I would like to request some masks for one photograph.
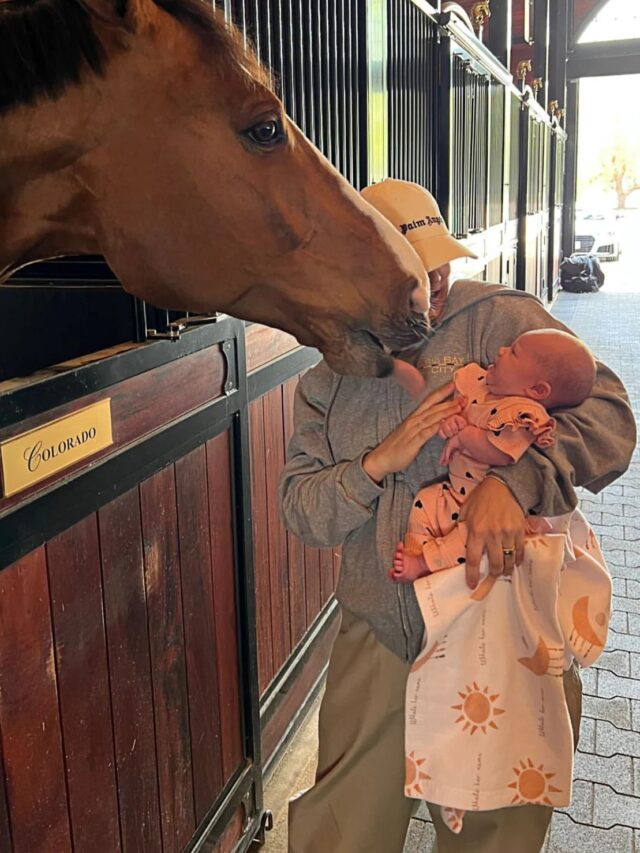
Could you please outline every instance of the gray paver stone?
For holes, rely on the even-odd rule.
[[[624,611],[616,611],[615,608],[612,613],[609,625],[609,628],[624,634],[628,633],[628,622],[627,613]]]
[[[637,798],[615,794],[610,788],[597,784],[594,788],[594,803],[593,820],[594,826],[609,828],[616,824],[629,825],[640,829],[640,802]]]
[[[612,830],[603,830],[574,824],[566,814],[555,813],[550,832],[549,853],[635,853],[633,849],[633,834],[631,830],[617,828]]]
[[[583,714],[596,719],[607,720],[619,727],[625,729],[630,729],[632,726],[631,703],[629,699],[624,698],[610,699],[604,699],[597,697],[587,696],[583,696]]]
[[[613,674],[604,669],[598,672],[598,695],[605,698],[620,696],[637,699],[640,699],[640,681],[630,678],[624,678]]]
[[[621,597],[614,595],[612,605],[614,610],[623,611],[630,613],[640,614],[640,599],[635,598]]]
[[[611,756],[615,754],[623,753],[635,758],[640,758],[640,731],[627,730],[623,730],[614,726],[608,721],[598,720],[596,723],[596,732],[595,741],[596,745],[595,752],[600,755],[605,756]],[[580,747],[582,750],[582,743]]]
[[[628,652],[620,650],[604,650],[595,665],[598,670],[606,670],[615,674],[628,677],[631,675],[630,668],[630,660]]]
[[[574,770],[574,780],[581,780],[611,784],[619,794],[633,794],[633,770],[631,757],[624,755],[618,755],[607,757],[577,752],[575,757]]]
[[[625,633],[611,632],[610,630],[607,643],[607,648],[612,649],[619,649],[631,652],[640,652],[640,635],[636,635]]]
[[[640,580],[634,579],[628,579],[626,585],[626,595],[631,598],[640,599]]]
[[[579,742],[579,746],[583,751],[592,753],[596,751],[595,744],[596,727],[597,721],[591,718],[585,717],[583,716],[581,720]]]

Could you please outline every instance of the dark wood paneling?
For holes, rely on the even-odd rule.
[[[64,735],[66,774],[74,853],[92,853],[98,837],[105,851],[116,853],[121,850],[110,691],[101,581],[100,553],[96,515],[91,515],[49,542],[46,548],[53,623],[62,727]]]
[[[237,843],[242,835],[244,823],[244,808],[240,807],[234,814],[218,842],[212,849],[212,853],[231,853],[236,847]]]
[[[215,616],[216,650],[219,690],[223,773],[225,781],[230,778],[243,759],[238,649],[232,508],[231,464],[228,432],[224,433],[207,443],[206,449],[209,504],[209,518],[211,542],[213,599]]]
[[[273,678],[274,671],[273,667],[270,607],[271,596],[269,570],[267,498],[266,487],[263,397],[250,404],[249,409],[251,452],[251,491],[253,534],[253,557],[256,605],[256,622],[259,692],[262,694]]]
[[[197,823],[203,818],[223,786],[222,757],[218,695],[219,694],[215,644],[216,640],[213,601],[206,460],[205,446],[201,446],[176,462],[176,477],[180,552],[182,575],[189,703],[190,712],[195,803]]]
[[[219,397],[223,392],[226,374],[226,361],[219,346],[214,346],[131,378],[100,392],[83,397],[0,431],[0,441],[21,434],[82,409],[100,400],[111,398],[113,445],[16,495],[8,498],[0,498],[0,512],[23,501],[26,497],[68,477],[132,442],[202,405]]]
[[[332,550],[333,562],[334,586],[334,590],[337,589],[338,582],[341,562],[341,551],[339,547],[337,547]]]
[[[100,510],[98,515],[102,561],[104,598],[110,672],[119,801],[123,853],[142,853],[162,849],[159,806],[158,773],[154,732],[154,720],[146,604],[139,497],[137,488],[129,491]]]
[[[307,627],[305,583],[305,570],[304,547],[300,540],[292,534],[287,532],[287,545],[289,576],[289,591],[291,638],[292,647],[296,646],[302,638]],[[298,381],[298,377],[294,377],[283,385],[283,406],[285,447],[289,444],[293,431],[293,402]]]
[[[282,331],[258,324],[253,324],[245,330],[247,371],[250,372],[287,353],[301,346],[294,336]]]
[[[334,571],[332,550],[329,548],[320,549],[320,573],[321,595],[321,604],[324,605],[330,598],[334,591]]]
[[[265,464],[267,503],[267,522],[271,596],[270,600],[271,612],[274,672],[278,671],[285,662],[291,650],[290,627],[289,580],[286,534],[280,519],[278,504],[278,488],[279,478],[284,466],[284,430],[282,400],[282,388],[278,387],[264,396]]]
[[[191,747],[184,640],[182,596],[178,536],[174,469],[171,465],[140,485],[140,496],[146,593],[153,693],[155,730],[159,778],[161,824],[164,853],[179,853],[190,839],[195,827]]]
[[[11,838],[10,819],[8,797],[6,786],[4,768],[4,759],[2,747],[2,740],[0,737],[0,850],[4,853],[12,853],[13,849]]]
[[[0,574],[0,681],[2,688],[0,707],[0,726],[14,853],[68,853],[72,851],[56,680],[56,668],[50,614],[45,549],[40,547]]]
[[[304,545],[305,571],[306,609],[307,625],[310,625],[321,608],[321,584],[320,551],[316,548],[311,548]]]
[[[339,625],[339,620],[336,616],[330,620],[314,645],[295,680],[293,687],[283,693],[282,698],[276,705],[275,709],[263,727],[262,732],[262,754],[263,762],[267,764],[278,747],[288,727],[320,676],[327,663]]]

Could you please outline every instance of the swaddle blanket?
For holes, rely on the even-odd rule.
[[[595,662],[605,645],[611,606],[611,581],[597,540],[581,513],[549,519],[552,532],[528,538],[525,547],[525,560],[510,577],[490,577],[484,558],[479,586],[473,591],[466,585],[464,565],[418,579],[414,585],[426,628],[422,649],[410,671],[406,695],[406,795],[441,805],[445,822],[455,833],[461,830],[464,811],[493,809],[524,804],[567,806],[571,800],[573,761],[573,738],[561,677],[574,658],[584,667]]]

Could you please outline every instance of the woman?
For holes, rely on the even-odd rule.
[[[421,370],[428,395],[419,408],[394,379],[375,380],[336,376],[323,361],[302,378],[296,396],[294,432],[281,482],[282,513],[286,526],[307,544],[321,547],[343,545],[337,597],[342,607],[342,625],[332,653],[320,716],[319,760],[315,786],[289,805],[289,851],[298,853],[401,853],[414,802],[404,798],[404,692],[409,669],[418,651],[424,627],[411,585],[393,585],[387,578],[397,540],[402,538],[414,496],[422,486],[446,472],[438,463],[443,442],[435,436],[440,419],[451,409],[448,380],[454,369],[473,360],[487,367],[501,347],[531,328],[564,328],[529,294],[478,282],[458,281],[449,293],[450,261],[470,253],[448,233],[433,196],[416,184],[388,179],[363,191],[363,196],[405,234],[425,264],[431,284],[433,332],[427,341],[401,357]],[[593,394],[583,405],[557,414],[557,440],[553,448],[530,450],[518,463],[491,473],[469,498],[460,514],[468,529],[466,569],[469,586],[476,586],[481,555],[486,552],[492,573],[510,572],[522,555],[525,513],[553,516],[571,511],[578,504],[573,486],[583,486],[597,493],[627,469],[635,443],[635,425],[624,387],[610,370],[599,363]],[[518,837],[518,853],[538,853],[553,811],[546,806],[530,805],[467,815],[462,832],[457,837],[444,828],[437,810],[431,809],[438,839],[438,853],[502,853],[513,848],[513,837]],[[576,671],[565,674],[565,691],[576,737],[579,728],[581,688]]]

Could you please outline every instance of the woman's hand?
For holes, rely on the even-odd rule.
[[[459,521],[466,524],[468,531],[465,568],[467,583],[473,590],[478,584],[481,555],[486,551],[491,575],[498,576],[502,574],[511,575],[515,566],[524,560],[524,546],[525,516],[519,504],[507,486],[493,477],[488,477],[473,491],[461,508]]]
[[[449,399],[454,391],[453,383],[449,382],[433,392],[373,450],[364,457],[363,466],[367,474],[376,482],[380,482],[389,474],[403,470],[414,461],[424,444],[436,434],[442,420],[460,411],[463,402]]]

